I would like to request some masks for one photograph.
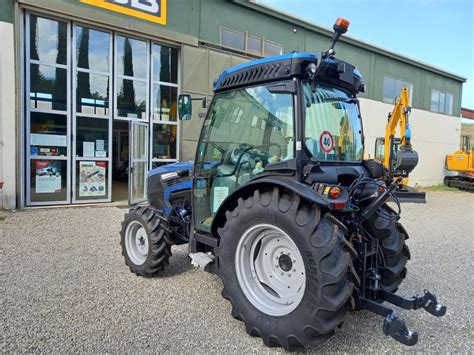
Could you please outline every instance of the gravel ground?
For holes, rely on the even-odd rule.
[[[221,297],[222,284],[217,277],[194,268],[187,262],[185,246],[175,248],[170,266],[162,276],[151,279],[135,277],[124,265],[120,250],[118,233],[125,210],[111,207],[91,208],[75,208],[39,209],[4,214],[4,220],[0,220],[1,290],[1,352],[141,352],[145,351],[176,352],[235,352],[268,351],[259,339],[246,335],[243,324],[230,316],[230,304]],[[382,318],[364,311],[350,314],[345,324],[331,339],[314,350],[324,352],[401,352],[406,350],[437,352],[473,352],[473,279],[474,195],[460,192],[431,192],[426,205],[403,205],[402,221],[411,235],[409,242],[412,254],[408,276],[399,292],[410,296],[426,287],[438,295],[438,299],[449,307],[444,318],[435,318],[421,310],[415,312],[401,311],[411,328],[420,332],[420,340],[414,348],[407,348],[382,334]]]

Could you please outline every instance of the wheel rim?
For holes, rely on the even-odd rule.
[[[289,235],[278,227],[266,224],[259,224],[250,228],[244,233],[237,246],[235,262],[236,272],[240,287],[251,304],[264,313],[273,316],[283,316],[297,308],[304,295],[306,279],[304,263],[300,252]]]
[[[146,261],[148,254],[148,239],[146,230],[140,222],[136,221],[131,221],[133,222],[129,223],[126,229],[125,236],[126,249],[130,260],[136,265],[142,265]]]

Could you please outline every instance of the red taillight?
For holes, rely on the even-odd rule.
[[[336,187],[332,187],[329,192],[329,197],[333,199],[336,199],[340,197],[341,193],[341,191],[339,187],[335,186]]]
[[[346,206],[347,205],[343,202],[337,202],[339,203],[335,203],[332,205],[333,209],[338,210],[344,209]]]

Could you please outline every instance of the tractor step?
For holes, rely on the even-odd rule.
[[[418,340],[418,333],[409,330],[404,320],[394,311],[386,306],[369,299],[361,297],[359,300],[360,307],[379,315],[385,317],[383,328],[384,334],[390,336],[401,343],[408,346],[412,346],[416,344]],[[409,298],[405,298],[385,290],[379,289],[377,293],[378,298],[404,309],[415,310],[421,308],[433,315],[439,317],[444,316],[446,312],[446,306],[442,305],[438,303],[435,295],[426,290],[421,294]]]
[[[192,265],[206,271],[208,271],[207,267],[214,262],[214,256],[202,252],[198,252],[196,253],[190,253],[189,256],[191,260]]]

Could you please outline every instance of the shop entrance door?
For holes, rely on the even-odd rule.
[[[146,200],[146,176],[149,168],[178,161],[180,132],[177,115],[179,48],[158,43],[150,39],[134,37],[67,19],[49,18],[47,14],[25,12],[23,33],[24,55],[22,59],[23,79],[24,149],[22,160],[25,194],[23,203],[28,206],[102,202],[137,203]]]
[[[149,144],[148,140],[149,134],[149,128],[148,123],[130,121],[130,155],[129,178],[129,204],[137,204],[146,200],[146,181],[148,169],[148,152]]]

